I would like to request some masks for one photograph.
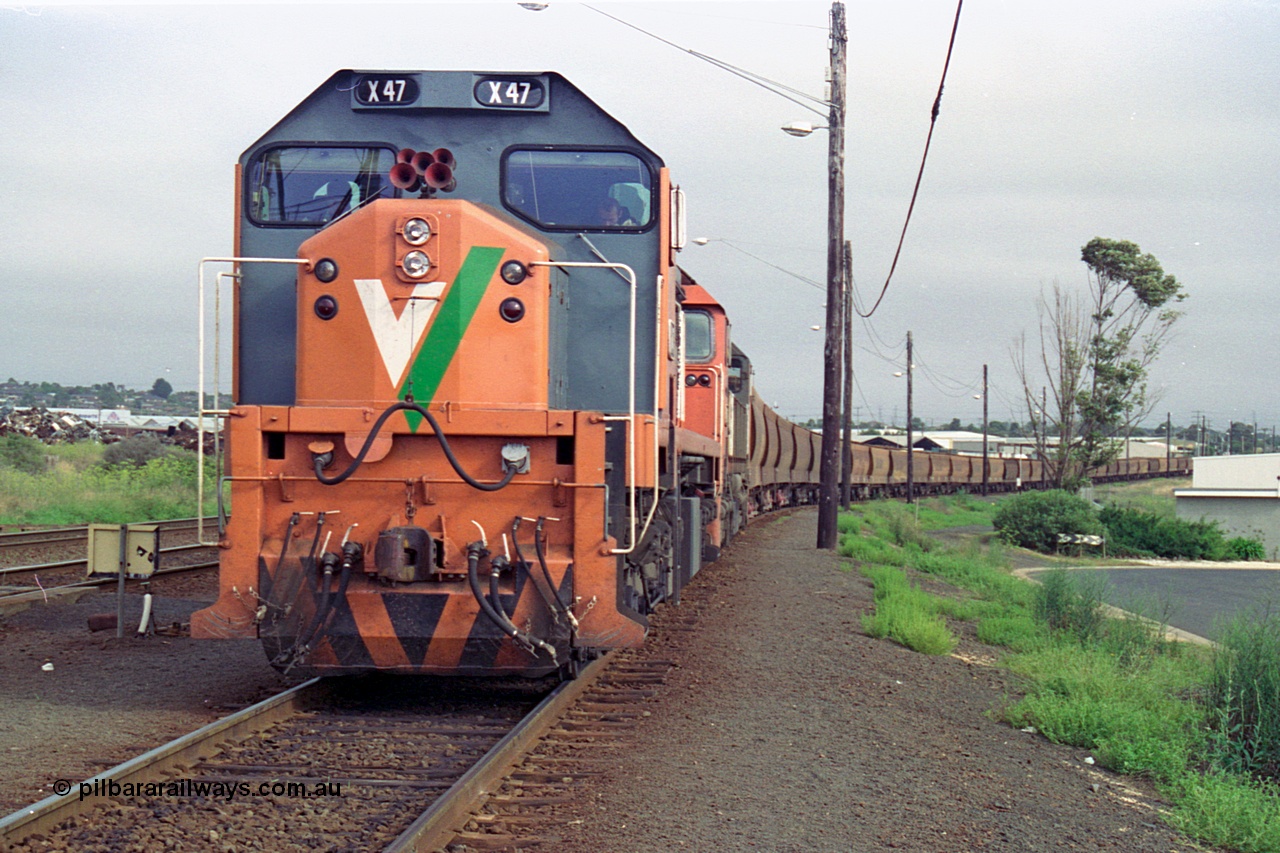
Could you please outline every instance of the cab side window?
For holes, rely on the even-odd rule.
[[[685,356],[687,362],[692,364],[710,362],[715,352],[714,327],[711,315],[707,312],[698,310],[686,310],[684,314],[685,332],[684,338],[686,351]]]
[[[394,193],[387,176],[395,160],[395,151],[389,148],[291,146],[271,148],[257,154],[250,163],[246,183],[246,209],[250,219],[258,224],[308,226],[322,225],[377,197],[392,197]]]
[[[503,203],[506,207],[532,223],[549,230],[641,231],[652,223],[653,172],[643,161],[630,152],[550,149],[512,149],[504,155],[502,170]]]

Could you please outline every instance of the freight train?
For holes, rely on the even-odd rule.
[[[259,638],[274,666],[310,675],[376,670],[428,674],[540,676],[575,670],[604,651],[641,644],[654,607],[678,600],[682,588],[757,513],[816,500],[818,436],[779,417],[755,394],[750,358],[733,343],[726,310],[675,261],[685,239],[685,200],[660,157],[561,75],[553,73],[342,70],[331,77],[243,153],[236,170],[234,267],[233,407],[226,412],[226,483],[233,512],[221,529],[220,598],[190,620],[195,638]],[[853,446],[851,482],[858,497],[894,493],[905,485],[904,451]],[[965,457],[919,454],[914,469],[924,492],[981,484],[981,463]],[[988,481],[999,490],[1038,481],[1038,468],[1028,460],[993,460]]]

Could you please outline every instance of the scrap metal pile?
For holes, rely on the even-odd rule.
[[[98,428],[75,415],[68,413],[53,413],[38,407],[18,410],[0,409],[0,436],[19,435],[37,439],[46,444],[73,443],[87,441],[109,444],[120,440],[119,436]]]

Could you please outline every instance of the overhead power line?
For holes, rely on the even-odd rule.
[[[588,4],[583,4],[589,9],[667,45],[711,64],[752,83],[825,118],[827,113],[805,102],[806,100],[828,108],[831,102],[814,96],[795,88],[755,73],[696,50],[685,47],[609,13]]]
[[[856,309],[861,317],[867,318],[874,314],[886,295],[896,268],[905,240],[905,235],[913,213],[928,156],[934,130],[940,111],[940,105],[946,77],[954,47],[963,0],[958,0],[951,36],[940,82],[931,113],[931,121],[921,162],[906,217],[888,276],[875,303],[868,312],[863,313],[860,307]]]

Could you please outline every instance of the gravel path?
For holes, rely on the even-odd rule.
[[[55,779],[77,782],[274,693],[289,683],[270,668],[258,641],[197,641],[187,637],[133,637],[142,607],[136,584],[131,583],[126,610],[126,638],[116,640],[114,630],[89,633],[88,615],[116,612],[115,590],[94,591],[75,604],[38,605],[0,620],[0,817],[49,795]],[[153,585],[157,626],[186,621],[191,612],[216,597],[216,572],[157,579]]]
[[[612,770],[563,815],[558,850],[583,853],[671,850],[870,851],[1049,851],[1068,850],[1185,851],[1198,848],[1166,826],[1156,814],[1161,805],[1144,786],[1086,765],[1087,752],[1058,746],[995,721],[989,711],[1017,695],[1011,677],[990,665],[997,652],[968,638],[951,657],[927,657],[862,633],[859,617],[872,609],[871,584],[832,555],[814,551],[816,513],[803,509],[759,522],[688,590],[680,609],[695,608],[700,617],[695,630],[664,631],[658,619],[650,654],[680,662]]]

